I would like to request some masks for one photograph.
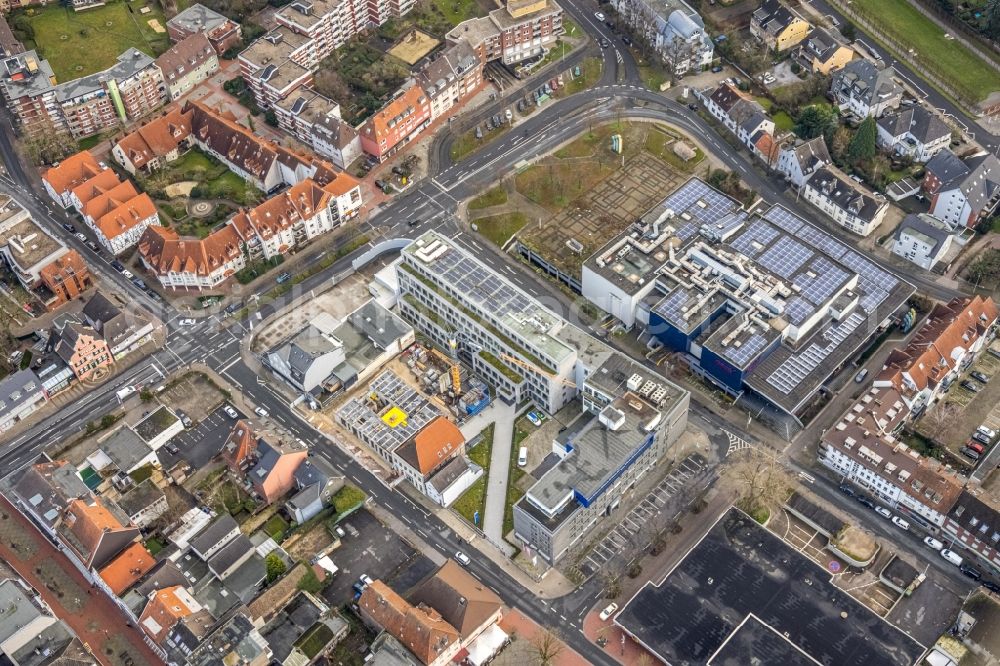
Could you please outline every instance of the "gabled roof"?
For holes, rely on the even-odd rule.
[[[875,105],[880,99],[889,98],[902,93],[902,87],[893,80],[894,70],[890,67],[879,69],[870,61],[863,59],[854,59],[833,74],[832,88],[834,92],[844,94],[869,106]]]
[[[42,384],[33,370],[27,368],[18,371],[0,380],[0,416],[12,412],[26,402],[35,399],[43,390]]]
[[[821,63],[827,62],[843,45],[824,29],[818,27],[811,30],[805,39],[802,43],[802,49]]]
[[[723,83],[717,87],[709,98],[728,115],[731,109],[738,103],[748,98],[740,91],[727,83]]]
[[[121,310],[116,306],[106,297],[98,290],[85,305],[81,313],[85,319],[93,326],[97,328],[113,319],[121,314]]]
[[[945,148],[932,157],[927,163],[926,167],[926,171],[933,174],[941,184],[943,190],[950,184],[966,177],[971,172],[966,163],[962,160],[949,149]]]
[[[98,572],[101,578],[116,596],[120,596],[138,581],[155,566],[156,562],[147,549],[141,543],[132,543]]]
[[[182,239],[174,230],[151,224],[143,233],[138,244],[140,255],[156,274],[163,275],[174,273],[189,273],[201,276],[209,275],[241,256],[243,240],[232,225],[226,225],[202,239]]]
[[[62,195],[88,180],[102,171],[102,167],[90,152],[85,150],[75,154],[65,159],[57,166],[49,168],[42,177],[47,181],[56,193]]]
[[[926,322],[904,349],[895,349],[890,352],[879,379],[883,381],[890,381],[901,394],[911,397],[917,392],[930,388],[935,389],[956,365],[965,352],[997,320],[998,308],[992,298],[984,298],[977,295],[970,298],[957,298],[946,304],[939,304],[931,311]]]
[[[436,610],[444,620],[459,631],[463,639],[467,639],[481,630],[485,624],[501,610],[502,601],[489,587],[477,580],[455,561],[449,558],[440,569],[417,586],[409,596],[409,601],[414,604],[427,606]]]
[[[192,111],[174,107],[165,115],[150,121],[121,139],[117,145],[136,168],[142,168],[152,159],[165,156],[178,148],[180,144],[190,136],[191,130]]]
[[[875,218],[885,202],[878,201],[832,167],[820,167],[806,183],[806,187],[821,193],[836,206],[849,214],[862,220],[870,222]]]
[[[460,430],[450,420],[440,415],[432,421],[412,438],[397,449],[397,453],[425,477],[446,462],[460,450],[465,440]]]
[[[197,32],[185,38],[160,55],[155,61],[168,85],[174,81],[199,68],[206,62],[217,57],[216,53],[207,36],[202,32]]]
[[[237,167],[257,178],[263,180],[271,170],[278,156],[277,150],[270,143],[256,136],[252,131],[236,122],[233,118],[216,112],[199,102],[189,101],[185,104],[184,111],[192,110],[192,133],[212,150]]]
[[[86,210],[88,202],[117,187],[122,183],[116,172],[109,169],[105,169],[72,188],[72,193],[83,205],[83,210]]]
[[[903,109],[895,113],[883,116],[876,123],[893,137],[904,136],[908,134],[920,143],[925,144],[951,136],[951,131],[947,124],[936,115],[929,112],[922,107],[914,105]]]
[[[777,0],[767,0],[756,10],[752,14],[752,20],[771,36],[777,37],[796,20],[801,20]]]
[[[826,145],[825,140],[821,135],[812,139],[802,142],[795,146],[792,150],[794,157],[803,173],[808,173],[814,169],[832,162]]]
[[[424,664],[430,664],[455,643],[461,640],[460,633],[435,610],[424,605],[414,606],[410,604],[380,580],[376,580],[365,589],[359,601],[360,608],[374,621],[397,639]]]
[[[157,210],[148,194],[142,193],[123,202],[112,210],[99,218],[96,223],[102,234],[110,240],[116,238],[120,235],[126,233],[144,220],[157,216]]]
[[[196,536],[190,540],[190,546],[196,551],[200,553],[205,553],[221,543],[228,543],[230,534],[239,527],[235,520],[229,514],[224,514],[219,516]]]
[[[248,227],[263,239],[267,240],[282,231],[291,228],[298,222],[310,220],[328,206],[330,195],[310,179],[306,179],[283,192],[268,199],[252,209],[239,212],[231,221],[238,229]]]
[[[233,468],[239,468],[257,452],[257,440],[251,425],[247,420],[239,419],[234,425],[232,430],[223,445],[221,452],[223,459]]]
[[[930,252],[932,256],[936,254],[939,247],[951,236],[951,232],[943,224],[926,214],[907,214],[897,228],[894,236],[896,240],[900,240],[904,233],[926,237],[932,247]]]

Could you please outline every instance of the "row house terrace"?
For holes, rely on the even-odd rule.
[[[876,387],[893,388],[898,391],[909,409],[917,416],[938,398],[974,360],[976,356],[995,335],[998,309],[994,300],[977,296],[970,298],[957,298],[946,304],[938,304],[930,313],[926,322],[905,349],[893,349],[874,383]]]

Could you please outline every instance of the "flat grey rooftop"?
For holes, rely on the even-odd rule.
[[[762,661],[769,664],[800,663],[797,655],[804,653],[817,663],[841,666],[910,666],[924,653],[925,648],[897,628],[884,621],[845,592],[830,583],[828,573],[734,507],[725,514],[659,585],[647,584],[624,607],[614,622],[647,647],[658,659],[671,664],[746,664],[748,646],[760,646],[767,654],[776,653],[778,661]],[[785,639],[789,646],[782,646],[765,629]],[[744,624],[750,615],[756,620],[748,625]]]

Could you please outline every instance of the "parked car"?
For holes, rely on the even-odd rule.
[[[223,410],[230,418],[237,419],[239,418],[239,413],[231,406],[227,404],[223,408]]]
[[[458,550],[455,555],[455,559],[464,566],[468,566],[471,564],[471,560],[468,555]]]
[[[996,431],[984,425],[980,425],[977,429],[978,433],[982,434],[991,440],[995,438],[997,434]]]
[[[716,65],[711,68],[711,72],[714,73],[720,73],[722,72],[724,68],[720,65]]]
[[[182,318],[178,320],[178,325],[183,326],[193,326],[197,323],[196,319],[192,318]]]
[[[854,489],[850,486],[842,483],[839,487],[840,492],[850,497],[856,497],[856,493]]]
[[[924,544],[931,548],[935,550],[940,550],[944,547],[944,543],[930,536],[928,536],[923,539]]]
[[[134,285],[141,290],[145,291],[149,289],[141,278],[135,277],[131,279],[131,280]]]
[[[964,563],[959,566],[961,572],[968,577],[974,580],[978,581],[982,579],[982,574],[978,569],[968,564]]]
[[[896,526],[903,530],[909,531],[909,523],[905,520],[898,516],[893,516],[891,520]]]
[[[111,266],[118,272],[125,272],[125,267],[119,260],[115,260],[111,262]]]
[[[601,12],[599,11],[594,13],[594,15],[597,20],[601,22],[605,21],[606,19],[605,15]]]
[[[121,270],[123,276],[131,280],[134,276],[129,270],[125,269]]]
[[[366,574],[361,574],[360,578],[360,582],[366,587],[371,585],[374,581]]]
[[[970,376],[974,379],[984,384],[989,383],[989,377],[983,373],[979,371],[970,371]]]
[[[632,44],[632,40],[627,36],[622,36],[622,41],[625,45],[630,47]]]
[[[97,244],[96,242],[88,240],[89,241],[85,241],[85,245],[90,249],[95,252],[100,252],[100,248]]]
[[[534,426],[539,427],[542,425],[542,420],[538,414],[534,411],[531,411],[526,415],[528,419]]]
[[[62,227],[71,233],[76,233],[76,228],[73,224],[67,223],[62,223]]]
[[[857,498],[857,501],[864,506],[870,509],[876,509],[876,504],[868,498],[863,496]]]
[[[78,232],[74,234],[80,241],[85,242],[87,241],[87,237],[83,234]]]
[[[282,284],[287,281],[291,279],[291,274],[287,272],[282,272],[276,279],[277,284]]]
[[[264,408],[259,406],[254,409],[255,413],[256,414],[262,418],[266,418],[269,414],[269,412]]]
[[[980,389],[978,385],[973,382],[969,380],[963,380],[960,384],[961,387],[973,393],[978,393]]]
[[[888,509],[884,507],[880,506],[876,506],[875,511],[878,514],[884,517],[884,518],[891,519],[893,516],[892,512]]]
[[[610,45],[610,41],[605,38],[601,38],[599,43],[600,43],[601,48],[607,49]]]
[[[171,443],[167,443],[165,446],[166,449],[170,454],[175,456],[179,454],[179,450],[177,446]]]
[[[346,537],[346,533],[339,525],[335,527],[335,532],[339,538],[344,538]]]
[[[953,551],[948,549],[942,549],[940,552],[941,557],[953,564],[957,566],[961,566],[963,562],[963,558]]]
[[[973,440],[974,440],[985,445],[989,445],[992,441],[991,438],[978,431],[972,435]]]
[[[857,383],[862,383],[864,380],[868,374],[868,368],[864,368],[858,372],[853,380]]]
[[[600,612],[599,616],[601,621],[607,621],[618,609],[618,605],[615,603],[611,603]]]
[[[991,581],[983,581],[982,586],[995,593],[1000,593],[1000,584],[995,583]]]
[[[968,447],[963,447],[960,451],[962,455],[974,461],[978,461],[981,456],[981,454],[972,449]]]
[[[970,441],[966,443],[966,447],[976,452],[981,455],[986,451],[983,444],[974,440],[970,440]]]
[[[176,410],[176,415],[181,422],[184,428],[191,428],[193,425],[193,421],[183,410]]]
[[[699,106],[695,103],[688,103],[688,108],[693,111],[697,111]]]

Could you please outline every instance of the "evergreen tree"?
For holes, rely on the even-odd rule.
[[[877,132],[875,118],[869,115],[861,124],[852,138],[848,148],[848,152],[847,156],[850,163],[854,164],[861,161],[872,159],[876,153],[876,142]]]

